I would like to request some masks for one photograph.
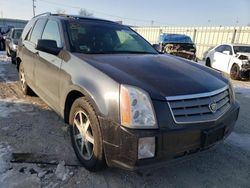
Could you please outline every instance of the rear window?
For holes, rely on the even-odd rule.
[[[22,30],[14,30],[13,33],[12,38],[15,39],[19,39],[20,38],[22,34]]]

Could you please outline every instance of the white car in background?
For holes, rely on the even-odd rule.
[[[236,44],[223,44],[217,46],[209,51],[205,57],[206,61],[206,66],[208,66],[218,70],[229,74],[232,79],[237,80],[244,78],[245,79],[250,78],[250,45]]]

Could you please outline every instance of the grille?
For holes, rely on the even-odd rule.
[[[227,87],[220,89],[213,92],[205,93],[190,95],[177,96],[167,97],[168,103],[171,110],[172,115],[176,123],[194,123],[212,121],[216,120],[220,117],[229,109],[230,105],[230,98],[229,89],[230,88]]]

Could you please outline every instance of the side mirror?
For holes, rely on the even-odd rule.
[[[152,47],[159,52],[161,51],[160,45],[158,44],[153,44]]]
[[[54,40],[43,39],[39,39],[37,44],[36,49],[37,50],[49,53],[54,55],[58,55],[61,50],[61,48],[57,47],[57,42]]]
[[[223,51],[222,53],[226,55],[230,55],[230,51]]]

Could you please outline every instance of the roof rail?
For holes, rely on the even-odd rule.
[[[40,14],[33,17],[34,18],[36,18],[42,16],[48,16],[52,14],[50,12],[46,12],[41,14]]]

